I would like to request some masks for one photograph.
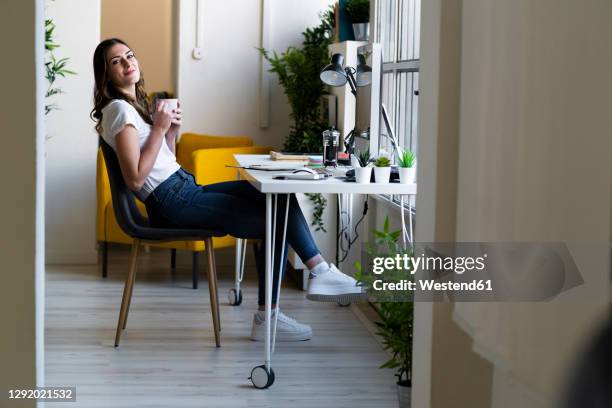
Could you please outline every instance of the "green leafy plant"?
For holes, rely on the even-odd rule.
[[[411,387],[413,330],[413,301],[406,299],[395,299],[393,294],[383,293],[378,295],[379,301],[372,304],[380,319],[376,324],[379,329],[377,333],[382,339],[384,348],[391,353],[391,358],[379,367],[395,369],[398,380],[398,384]],[[401,231],[389,231],[389,220],[388,215],[385,219],[382,231],[374,230],[375,242],[365,242],[367,255],[372,259],[379,257],[394,257],[398,254],[412,256],[412,249],[402,250],[398,243]],[[355,277],[359,283],[367,289],[372,287],[373,281],[383,276],[385,281],[397,282],[403,279],[411,279],[411,271],[403,270],[388,269],[381,275],[375,275],[370,271],[366,270],[360,262],[355,262],[356,270]]]
[[[283,145],[284,150],[303,153],[312,152],[318,153],[322,151],[321,133],[329,125],[321,117],[321,108],[320,101],[325,92],[325,87],[319,76],[321,69],[329,62],[328,45],[332,43],[335,23],[333,7],[320,14],[321,21],[318,26],[306,29],[303,33],[303,48],[290,47],[279,55],[275,51],[271,52],[263,48],[258,48],[262,55],[270,64],[270,72],[276,73],[290,104],[292,123],[289,134]]]
[[[363,152],[359,151],[359,154],[357,155],[357,159],[361,167],[367,167],[371,160],[371,156],[368,148]]]
[[[389,158],[385,156],[381,156],[376,159],[375,163],[374,163],[376,167],[390,167],[391,163]]]
[[[303,153],[322,153],[321,133],[329,124],[321,116],[321,98],[326,92],[325,87],[319,76],[321,70],[329,61],[328,47],[333,41],[335,25],[334,8],[330,7],[320,15],[321,21],[318,26],[306,29],[303,33],[303,41],[302,48],[290,47],[279,55],[275,51],[271,52],[263,48],[257,49],[270,64],[270,72],[276,73],[280,83],[283,87],[291,108],[292,125],[283,146],[284,151]],[[315,207],[313,224],[317,230],[325,230],[323,225],[322,216],[327,200],[320,194],[308,194]]]
[[[386,362],[379,367],[396,369],[396,377],[398,377],[398,384],[406,386],[411,386],[411,374],[413,331],[413,302],[384,302],[374,305],[382,321],[376,323],[379,329],[377,334],[381,336],[383,340],[383,347],[391,353],[392,357]]]
[[[323,196],[322,194],[314,193],[304,193],[314,204],[313,219],[312,225],[315,226],[315,231],[320,231],[327,232],[324,226],[322,218],[323,213],[325,208],[327,204],[327,200]]]
[[[415,156],[413,152],[409,150],[405,150],[400,154],[398,155],[399,161],[399,166],[405,168],[412,168],[414,165],[416,157]]]
[[[58,77],[65,77],[68,75],[77,75],[74,71],[67,69],[69,58],[66,57],[57,59],[54,54],[54,50],[61,46],[54,41],[54,31],[56,26],[52,19],[45,19],[45,49],[46,53],[45,72],[45,77],[49,83],[45,96],[47,99],[55,95],[65,93],[62,89],[54,85]],[[50,112],[60,108],[54,103],[45,104],[45,115],[49,114]]]
[[[410,255],[411,251],[403,251],[399,245],[398,240],[401,234],[401,230],[393,231],[389,231],[389,216],[384,219],[383,230],[373,230],[374,238],[373,242],[368,241],[364,243],[366,253],[370,260],[382,256],[394,256],[397,254],[403,255],[405,253]],[[355,278],[366,290],[372,288],[373,281],[380,278],[367,269],[358,261],[354,264],[356,269]],[[398,281],[407,277],[407,271],[398,271],[391,269],[384,272],[384,279],[391,281]]]
[[[350,18],[353,24],[361,23],[365,23],[369,22],[370,2],[369,0],[347,0],[346,7],[346,11]]]

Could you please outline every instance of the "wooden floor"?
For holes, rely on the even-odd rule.
[[[142,252],[128,323],[119,348],[114,348],[113,343],[129,252],[127,247],[111,247],[109,257],[109,277],[102,280],[95,265],[75,266],[47,265],[46,286],[46,385],[51,386],[77,386],[77,402],[70,407],[317,407],[398,407],[393,371],[377,369],[389,357],[348,308],[341,308],[333,304],[311,302],[286,278],[281,295],[281,308],[284,312],[313,327],[314,337],[310,341],[295,343],[278,343],[272,361],[277,380],[269,390],[254,389],[248,378],[253,367],[264,363],[263,343],[248,340],[256,301],[256,286],[254,266],[248,265],[243,289],[244,301],[240,307],[228,306],[226,294],[233,281],[233,251],[217,250],[221,309],[221,348],[215,348],[205,270],[201,271],[201,284],[198,290],[191,289],[189,252],[179,252],[174,278],[169,270],[169,251]]]

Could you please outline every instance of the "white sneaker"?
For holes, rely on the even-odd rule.
[[[303,324],[279,311],[277,324],[276,337],[276,341],[303,341],[311,339],[312,335],[312,330],[309,325]],[[253,320],[251,336],[251,340],[258,341],[265,341],[265,317],[262,317],[260,313],[256,312],[254,315]],[[271,314],[272,318],[272,323],[274,323],[275,314],[277,309],[273,309]]]
[[[329,270],[316,276],[310,276],[309,281],[307,295],[307,299],[315,301],[349,303],[352,301],[364,299],[367,295],[357,283],[355,279],[339,271],[334,264],[330,264]]]

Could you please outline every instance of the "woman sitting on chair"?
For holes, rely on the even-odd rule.
[[[95,80],[93,119],[97,121],[96,131],[116,152],[126,184],[145,205],[152,226],[174,228],[196,228],[217,230],[241,239],[265,239],[265,196],[244,180],[224,182],[204,186],[196,184],[193,176],[180,167],[175,158],[175,141],[181,125],[181,112],[179,108],[170,110],[162,100],[151,111],[148,105],[143,79],[136,56],[126,43],[118,39],[108,39],[101,42],[95,50],[93,60]],[[333,264],[329,265],[320,254],[295,197],[291,194],[286,236],[288,242],[309,269],[310,273],[307,297],[312,300],[329,301],[333,302],[362,297],[362,291],[354,279],[340,272]],[[265,243],[256,255],[256,267],[259,279],[258,310],[254,315],[251,339],[263,341],[265,325],[264,303],[265,299]],[[277,339],[287,341],[309,340],[312,335],[311,327],[288,317],[275,308],[277,293],[272,292],[273,313],[278,312]],[[286,243],[282,262],[276,258],[273,271],[279,271],[279,261],[283,270],[286,264],[287,248]],[[276,240],[275,254],[281,254],[281,240]],[[285,208],[286,200],[284,195],[279,201],[279,208]],[[274,273],[273,289],[278,287],[278,273]],[[282,222],[278,222],[277,236],[282,236]]]

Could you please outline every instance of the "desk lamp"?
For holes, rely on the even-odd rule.
[[[372,68],[366,64],[366,60],[364,54],[357,54],[358,64],[356,69],[350,66],[342,67],[344,61],[344,57],[342,53],[337,53],[332,56],[330,64],[324,67],[320,74],[320,78],[325,84],[336,87],[344,86],[348,82],[352,93],[356,98],[357,94],[357,87],[361,87],[370,85],[372,80]],[[354,129],[345,137],[345,145],[348,153],[352,153],[352,144],[354,140]]]
[[[368,86],[371,82],[371,73],[372,69],[366,63],[365,56],[361,54],[358,54],[358,64],[356,69],[348,66],[343,69],[344,56],[340,52],[332,55],[331,63],[324,67],[320,74],[320,78],[325,84],[336,87],[344,86],[348,82],[351,89],[351,92],[355,97],[357,92],[357,87]]]

